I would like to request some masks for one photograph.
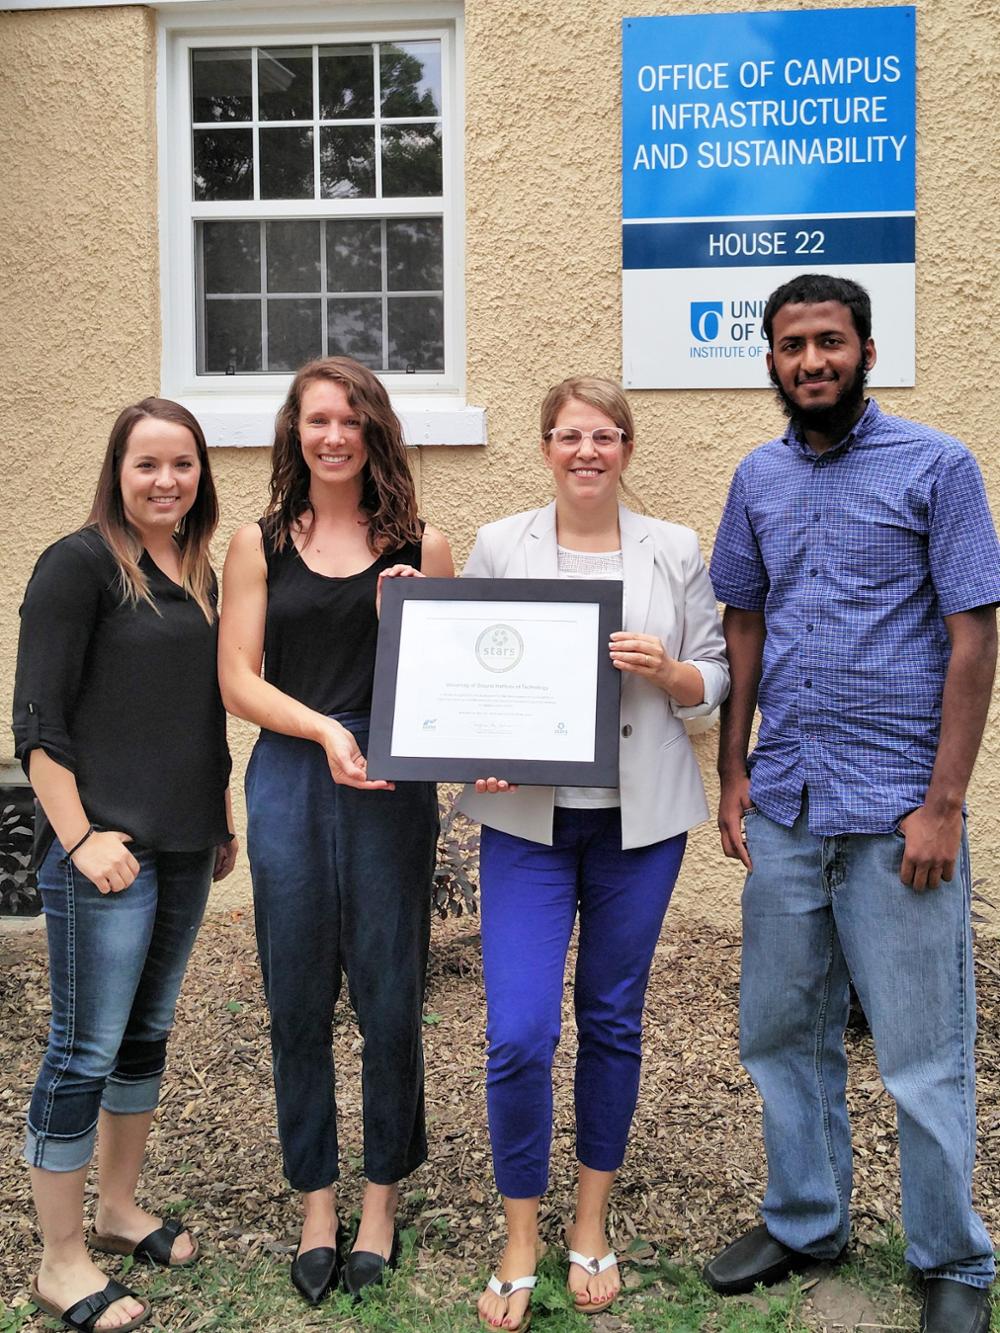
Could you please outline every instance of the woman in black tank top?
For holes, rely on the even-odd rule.
[[[365,1189],[359,1230],[343,1268],[343,1285],[355,1295],[396,1261],[398,1182],[426,1158],[421,1018],[437,828],[434,784],[369,782],[365,760],[377,625],[375,597],[380,575],[406,567],[439,577],[454,574],[445,537],[419,520],[399,422],[377,377],[352,359],[334,357],[309,363],[298,372],[276,422],[269,504],[261,520],[236,531],[225,564],[219,676],[228,709],[262,728],[247,771],[248,840],[258,945],[269,1008],[279,1133],[286,1177],[303,1198],[304,1221],[291,1281],[314,1304],[342,1280],[336,1187],[339,1171],[331,1028],[343,968],[364,1041],[362,1065]]]

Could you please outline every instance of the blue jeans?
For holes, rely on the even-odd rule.
[[[547,1188],[552,1122],[552,1061],[559,1038],[565,962],[577,912],[580,926],[574,993],[578,1046],[575,1081],[578,1162],[597,1171],[616,1171],[621,1164],[637,1098],[641,1058],[642,1014],[651,961],[685,848],[685,834],[642,848],[622,851],[620,810],[555,808],[552,847],[483,826],[481,840],[481,924],[487,1011],[487,1106],[497,1188],[507,1198],[540,1196]]]
[[[248,847],[253,883],[257,942],[271,1021],[272,1062],[285,1175],[294,1190],[311,1191],[330,1186],[339,1176],[332,1028],[343,968],[363,1039],[362,1084],[365,1177],[376,1184],[392,1184],[413,1171],[426,1158],[422,1013],[438,823],[435,785],[424,782],[400,782],[393,791],[364,791],[334,784],[323,749],[314,742],[262,731],[247,769]],[[366,751],[368,715],[340,716]]]
[[[100,1108],[117,1115],[155,1110],[165,1063],[165,1053],[181,983],[208,898],[216,848],[194,853],[156,852],[134,846],[130,848],[141,865],[137,879],[123,892],[103,894],[68,861],[59,842],[54,841],[39,869],[38,879],[46,918],[52,1011],[48,1045],[29,1106],[25,1159],[33,1166],[55,1171],[73,1171],[90,1163]]]
[[[853,980],[872,1030],[881,1079],[896,1103],[907,1261],[930,1277],[947,1277],[985,1288],[995,1276],[992,1246],[970,1197],[975,1145],[975,1001],[970,922],[971,881],[966,837],[952,882],[919,894],[899,881],[903,844],[902,834],[819,836],[808,832],[806,803],[791,829],[752,811],[746,818],[746,839],[753,865],[743,892],[744,936],[741,993],[741,1057],[763,1099],[768,1185],[761,1212],[770,1234],[792,1248],[824,1259],[836,1255],[848,1239],[853,1160],[845,1095],[847,1067],[843,1036],[849,1009],[849,978]]]

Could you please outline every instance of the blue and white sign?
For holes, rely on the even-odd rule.
[[[827,272],[851,277],[866,286],[872,298],[878,360],[871,383],[898,386],[914,384],[915,228],[915,7],[892,6],[624,19],[623,27],[623,382],[630,388],[760,387],[767,383],[760,320],[768,293],[799,271]]]

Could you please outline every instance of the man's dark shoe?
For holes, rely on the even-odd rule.
[[[934,1278],[925,1280],[923,1304],[920,1325],[921,1333],[988,1333],[991,1315],[991,1303],[988,1290],[975,1287],[953,1279]]]
[[[771,1236],[763,1223],[749,1231],[728,1246],[704,1266],[703,1277],[706,1283],[721,1295],[749,1294],[757,1285],[769,1286],[825,1261],[791,1249]],[[843,1252],[833,1262],[838,1262]]]

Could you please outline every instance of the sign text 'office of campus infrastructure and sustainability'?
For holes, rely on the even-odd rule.
[[[758,387],[767,382],[760,319],[767,294],[798,271],[823,271],[856,278],[872,295],[879,358],[871,382],[894,386],[914,384],[915,90],[915,10],[912,5],[625,19],[623,26],[623,371],[627,388]]]

